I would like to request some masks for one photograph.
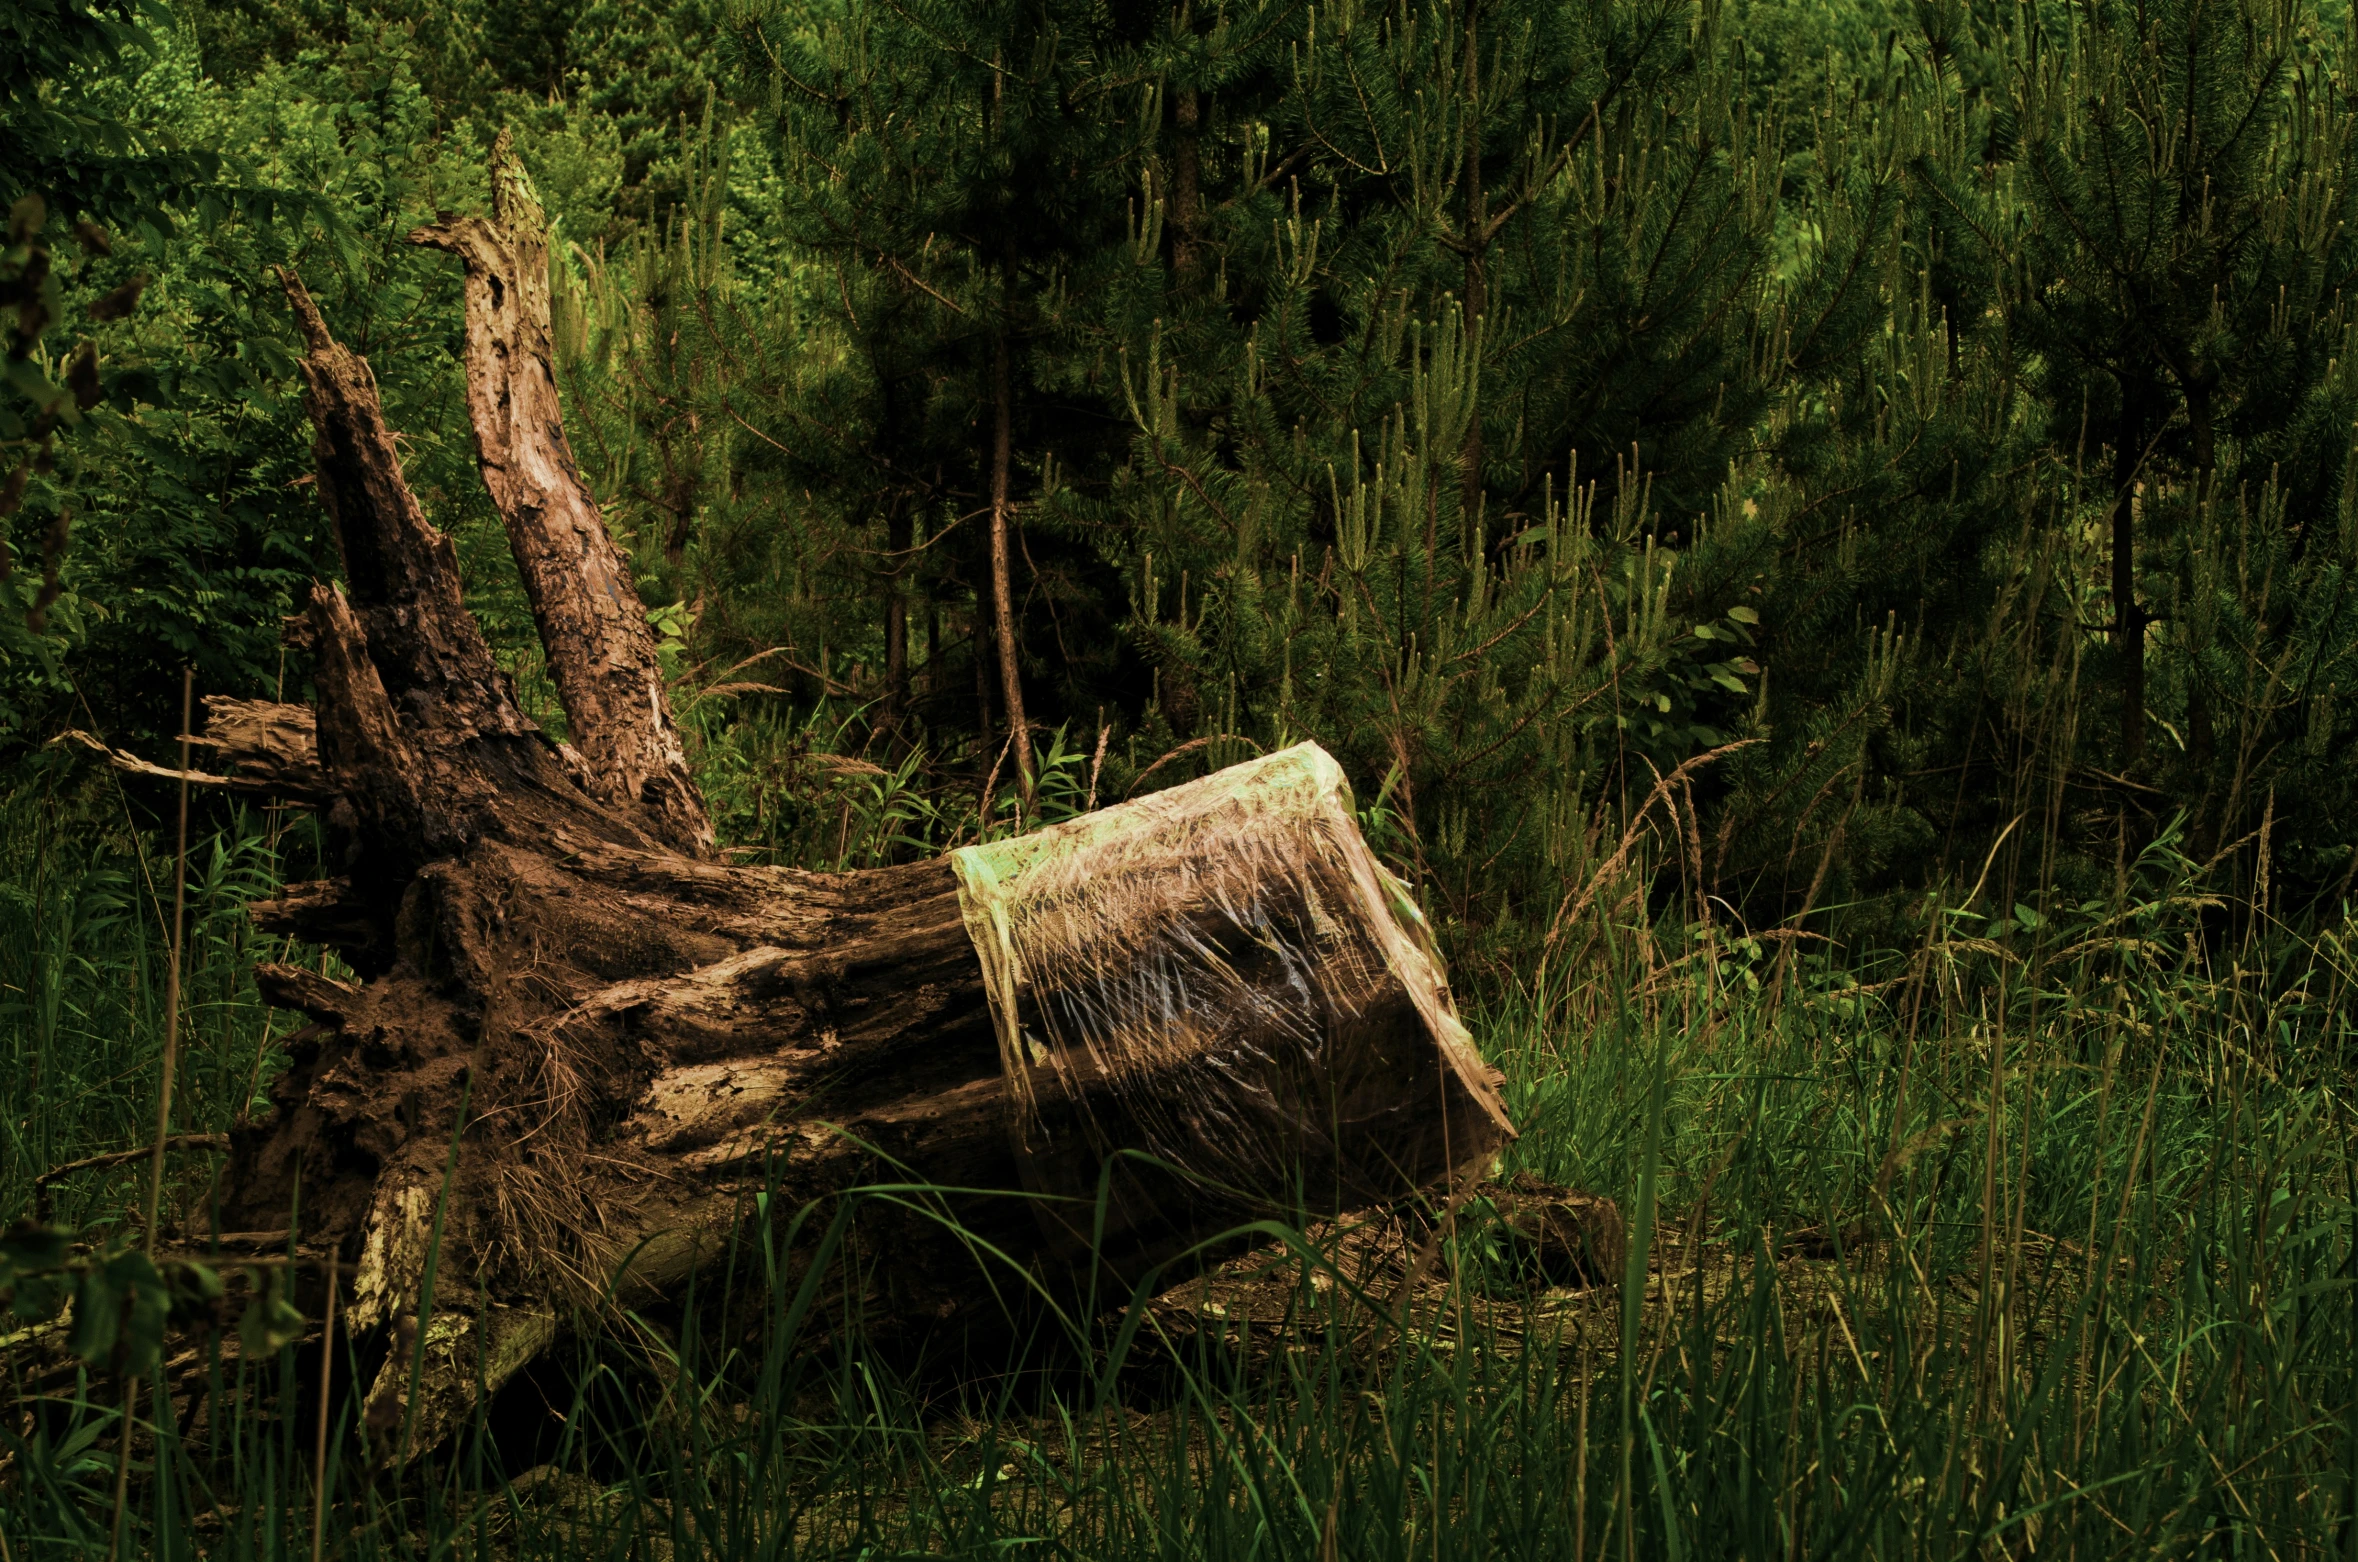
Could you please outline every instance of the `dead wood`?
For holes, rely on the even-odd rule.
[[[1509,1134],[1491,1077],[1465,1047],[1436,964],[1409,944],[1347,811],[1332,805],[1313,823],[1332,860],[1295,875],[1281,834],[1230,828],[1230,793],[1170,794],[1066,828],[1136,882],[1136,924],[1090,903],[1115,931],[1051,981],[1027,970],[1016,943],[1080,927],[1078,902],[1057,898],[989,909],[1017,934],[985,963],[973,889],[947,859],[841,875],[722,866],[683,766],[634,587],[566,453],[547,356],[545,250],[520,172],[502,161],[494,219],[422,234],[467,261],[471,405],[491,482],[529,584],[581,755],[527,720],[462,600],[454,555],[407,487],[367,364],[340,345],[290,274],[319,484],[341,545],[346,584],[315,586],[303,622],[317,704],[309,771],[291,719],[261,711],[215,711],[213,733],[235,772],[315,787],[336,874],[255,905],[257,923],[335,948],[364,979],[348,984],[291,964],[256,971],[270,1001],[306,1015],[267,1118],[235,1132],[213,1219],[222,1230],[278,1232],[350,1273],[346,1325],[391,1342],[368,1396],[370,1424],[430,1443],[556,1336],[571,1308],[658,1305],[743,1229],[759,1192],[787,1211],[883,1180],[936,1189],[869,1206],[855,1300],[884,1320],[960,1320],[1000,1308],[1010,1288],[1131,1280],[1231,1224],[1305,1196],[1345,1207],[1405,1195],[1488,1160]],[[1124,1022],[1119,1009],[1174,949],[1216,976],[1208,1006],[1171,987]],[[1102,1211],[1089,1205],[1109,1157],[1128,1149],[1160,1159],[1117,1162]],[[439,1252],[432,1325],[418,1330],[429,1251]],[[1189,899],[1206,864],[1222,873],[1216,904]],[[1088,1045],[1066,1051],[1057,1025],[1085,1017]]]
[[[486,485],[502,516],[575,748],[583,755],[593,796],[637,805],[660,840],[690,854],[709,855],[714,835],[669,707],[655,640],[625,560],[605,526],[599,505],[578,471],[561,419],[550,328],[549,251],[545,218],[503,129],[491,157],[492,215],[448,221],[412,232],[410,242],[449,251],[465,265],[467,401]]]
[[[191,735],[191,742],[217,752],[228,770],[232,785],[300,801],[318,801],[329,795],[329,785],[318,759],[314,712],[302,704],[242,700],[211,694],[202,700],[207,715],[203,732]]]
[[[1627,1250],[1626,1229],[1617,1205],[1612,1200],[1546,1183],[1528,1173],[1519,1173],[1483,1191],[1512,1253],[1513,1262],[1528,1278],[1556,1285],[1595,1285],[1617,1283],[1622,1277]]]
[[[188,735],[191,743],[216,750],[226,769],[219,773],[189,770],[188,782],[265,794],[304,805],[326,800],[332,792],[318,760],[313,712],[307,707],[288,703],[243,700],[218,695],[205,697],[206,730]],[[92,749],[118,769],[152,778],[179,781],[183,773],[113,747],[92,734],[76,729],[62,733],[57,740]]]

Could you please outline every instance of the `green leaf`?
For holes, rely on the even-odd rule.
[[[54,1316],[64,1303],[68,1289],[62,1277],[53,1272],[20,1278],[14,1285],[11,1309],[18,1321],[29,1323],[44,1321]]]
[[[21,1272],[55,1268],[65,1263],[70,1254],[70,1240],[64,1232],[21,1219],[0,1236],[0,1263]]]
[[[40,368],[29,358],[10,360],[7,369],[7,379],[18,391],[43,410],[64,398],[65,392],[54,386]]]
[[[121,1287],[130,1297],[126,1370],[135,1374],[144,1374],[160,1360],[166,1326],[172,1307],[172,1294],[152,1261],[143,1253],[133,1251],[111,1260],[107,1267],[117,1272]]]
[[[208,1265],[189,1261],[176,1261],[165,1266],[164,1278],[173,1299],[175,1312],[187,1307],[200,1307],[220,1299],[225,1291],[224,1283],[218,1271]]]
[[[1758,625],[1760,620],[1756,611],[1749,607],[1740,605],[1729,609],[1725,616],[1734,622],[1745,625]]]
[[[111,1357],[116,1344],[122,1319],[124,1297],[105,1266],[97,1264],[83,1272],[73,1294],[74,1319],[68,1347],[72,1354],[87,1364],[99,1365]]]
[[[301,1339],[307,1322],[302,1314],[287,1301],[283,1293],[282,1272],[273,1270],[264,1286],[259,1288],[241,1318],[239,1328],[241,1342],[249,1354],[259,1356],[271,1355]]]

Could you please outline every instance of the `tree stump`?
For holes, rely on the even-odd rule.
[[[370,1420],[429,1445],[557,1335],[570,1308],[660,1299],[724,1249],[766,1189],[774,1212],[881,1180],[938,1185],[938,1219],[903,1205],[867,1305],[904,1319],[952,1318],[993,1303],[973,1254],[986,1246],[1053,1286],[1143,1273],[1245,1216],[1398,1198],[1488,1164],[1511,1134],[1491,1075],[1472,1053],[1413,908],[1360,842],[1333,762],[1308,747],[1034,835],[934,861],[839,875],[723,865],[668,711],[644,609],[568,451],[549,359],[545,236],[504,138],[494,160],[494,214],[413,234],[465,263],[470,413],[571,729],[562,745],[527,721],[462,599],[455,557],[408,489],[366,363],[335,342],[297,278],[283,278],[301,331],[319,485],[341,545],[345,586],[316,585],[297,628],[313,656],[316,711],[216,702],[209,731],[231,780],[314,798],[344,871],[254,906],[258,924],[334,947],[365,980],[355,987],[285,965],[257,971],[268,1000],[306,1015],[269,1117],[236,1133],[218,1197],[221,1230],[279,1230],[348,1266],[347,1324],[393,1342],[368,1396]],[[420,1338],[430,1252],[436,1299]]]

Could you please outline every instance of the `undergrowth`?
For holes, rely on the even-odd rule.
[[[317,1329],[208,1340],[209,1390],[171,1416],[147,1388],[122,1535],[111,1535],[123,1388],[104,1367],[32,1395],[25,1335],[10,1341],[11,1404],[0,1427],[0,1538],[8,1558],[1001,1556],[1127,1557],[2342,1556],[2358,1541],[2358,1323],[2348,1070],[2353,924],[2297,933],[2222,909],[2167,836],[2128,867],[2111,902],[2001,907],[1965,891],[1927,907],[1920,942],[1875,960],[1710,920],[1597,914],[1563,934],[1529,986],[1479,995],[1473,1015],[1523,1130],[1507,1166],[1619,1199],[1633,1237],[1620,1285],[1535,1297],[1487,1270],[1471,1205],[1436,1296],[1340,1328],[1353,1283],[1310,1257],[1287,1266],[1297,1302],[1272,1318],[1198,1313],[1182,1335],[1165,1307],[1030,1333],[996,1361],[947,1366],[880,1345],[818,1303],[787,1251],[857,1233],[856,1202],[757,1222],[713,1278],[726,1303],[599,1320],[450,1444],[388,1468],[344,1394],[329,1397],[326,1468],[317,1466]],[[152,1129],[167,872],[61,806],[19,798],[4,848],[0,1215],[23,1214],[48,1167],[141,1143]],[[237,905],[271,878],[284,842],[255,814],[229,817],[191,853],[185,1129],[219,1130],[259,1103],[275,1033],[246,973],[259,952]],[[101,1234],[134,1198],[135,1165],[68,1175],[54,1190],[57,1219]],[[193,1154],[174,1165],[172,1205],[200,1232],[210,1162]],[[346,1340],[331,1379],[359,1375]]]

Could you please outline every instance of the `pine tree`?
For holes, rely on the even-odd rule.
[[[1776,173],[1759,170],[1708,19],[1648,3],[1565,7],[1490,4],[1322,7],[1304,16],[1274,85],[1232,56],[1183,83],[1194,105],[1167,127],[1139,205],[1184,232],[1183,246],[1142,243],[1107,304],[1137,435],[1113,505],[1136,611],[1128,632],[1154,670],[1158,696],[1143,714],[1144,751],[1211,764],[1298,734],[1315,734],[1382,791],[1397,843],[1460,917],[1509,920],[1577,869],[1604,777],[1646,757],[1672,766],[1744,712],[1748,605],[1683,593],[1670,542],[1711,494],[1783,366],[1751,350],[1776,213]]]
[[[837,439],[849,433],[860,455],[847,464],[840,449],[813,451],[812,474],[883,523],[887,700],[906,701],[911,574],[933,602],[971,592],[976,654],[988,644],[991,676],[978,687],[977,726],[987,729],[995,693],[1010,775],[1027,807],[1034,782],[1030,707],[1046,656],[1027,644],[1043,625],[1024,621],[1040,595],[1052,617],[1087,557],[1040,560],[1022,516],[1058,465],[1102,466],[1089,455],[1111,428],[1109,385],[1070,384],[1064,372],[1072,300],[1086,297],[1090,268],[1122,232],[1129,171],[1156,105],[1151,84],[1135,78],[1135,39],[1094,6],[1040,3],[983,6],[852,7],[845,13],[772,18],[753,29],[762,55],[773,60],[778,158],[789,194],[786,228],[834,283],[839,373],[825,390]],[[995,755],[986,729],[977,762],[987,769]],[[984,546],[968,544],[972,519],[984,520]]]
[[[2120,692],[2119,759],[2131,772],[2142,768],[2147,736],[2146,643],[2155,615],[2138,525],[2168,484],[2179,494],[2187,523],[2202,527],[2234,483],[2260,475],[2233,470],[2235,434],[2254,430],[2245,408],[2292,399],[2324,366],[2296,325],[2330,313],[2358,258],[2352,239],[2326,217],[2347,207],[2350,171],[2331,78],[2299,61],[2298,11],[2276,4],[2178,0],[2136,8],[2089,0],[2063,36],[2024,39],[2015,114],[2020,145],[2012,188],[2024,212],[2009,297],[2025,346],[2045,358],[2043,392],[2062,444],[2081,420],[2107,448],[2111,610]],[[2196,768],[2209,764],[2209,691],[2196,682],[2188,739]]]
[[[1764,85],[1716,11],[1645,1],[1398,0],[1384,5],[1173,7],[1119,17],[1055,5],[775,10],[740,37],[765,100],[754,136],[710,130],[735,161],[646,278],[629,406],[640,512],[745,654],[784,644],[802,693],[865,702],[867,741],[1027,791],[1074,758],[1029,753],[1032,732],[1108,733],[1100,796],[1157,784],[1305,735],[1342,754],[1450,914],[1499,928],[1556,899],[1669,768],[1733,736],[1760,740],[1695,779],[1705,884],[1767,917],[1916,884],[2026,813],[2049,872],[2092,872],[2094,839],[2072,824],[2093,738],[2074,724],[2081,625],[2101,616],[2075,551],[2089,502],[2073,484],[2082,411],[2108,466],[2118,462],[2121,377],[2081,360],[2127,342],[2154,397],[2135,519],[2147,611],[2167,599],[2155,711],[2186,738],[2185,800],[2247,815],[2278,755],[2330,736],[2341,641],[2303,511],[2342,503],[2338,336],[2268,323],[2331,312],[2341,124],[2330,78],[2235,67],[2272,124],[2263,166],[2220,163],[2218,203],[2251,198],[2220,316],[2237,345],[2210,396],[2209,476],[2172,362],[2093,286],[2112,266],[2033,179],[2103,160],[2084,106],[2095,57],[1950,4]],[[2273,693],[2264,673],[2298,644],[2311,668]],[[2137,300],[2198,285],[2163,265]],[[2206,736],[2205,709],[2236,711],[2232,737]]]
[[[1995,126],[2006,163],[1973,224],[2003,282],[2002,301],[2058,451],[2103,451],[2100,500],[2110,548],[2106,597],[2119,711],[2112,752],[2126,777],[2163,788],[2187,812],[2198,856],[2257,822],[2269,756],[2301,751],[2312,740],[2299,733],[2341,678],[2349,625],[2326,608],[2340,585],[2339,543],[2317,517],[2340,504],[2349,408],[2338,365],[2349,346],[2346,294],[2358,276],[2358,170],[2343,80],[2308,11],[2268,0],[2173,0],[2138,7],[2088,0],[2062,18],[2006,40],[2009,92]],[[2157,725],[2173,739],[2160,760],[2147,755]]]

